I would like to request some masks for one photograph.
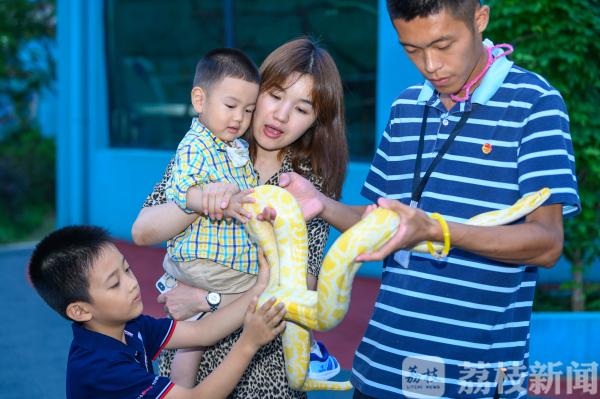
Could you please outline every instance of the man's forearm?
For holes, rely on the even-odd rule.
[[[524,223],[506,226],[473,226],[457,223],[448,223],[450,234],[450,241],[451,247],[458,248],[492,259],[503,262],[518,265],[526,264],[547,267],[551,267],[557,260],[562,252],[563,236],[562,205],[556,204],[541,207],[527,216]],[[397,213],[401,221],[399,228],[389,241],[375,251],[358,256],[359,261],[369,261],[380,260],[401,249],[410,249],[424,241],[444,242],[441,225],[421,210],[410,207],[394,200],[379,199],[378,204]]]
[[[455,223],[449,223],[452,246],[495,260],[517,265],[525,264],[546,267],[552,267],[561,255],[563,244],[562,213],[562,206],[558,204],[540,208],[527,218],[525,223],[506,226],[488,227],[472,226]],[[436,236],[436,241],[443,241],[440,228]]]
[[[366,206],[354,206],[346,205],[342,203],[325,196],[323,196],[323,202],[324,208],[319,216],[340,231],[344,232],[358,222],[365,210]]]

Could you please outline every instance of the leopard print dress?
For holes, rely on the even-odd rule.
[[[293,390],[288,386],[285,371],[282,342],[281,337],[278,337],[270,343],[262,347],[257,353],[229,398],[269,399],[306,398],[306,393]],[[322,218],[315,218],[307,223],[309,247],[308,273],[318,278],[322,262],[324,249],[329,233],[329,226]],[[207,349],[202,358],[197,375],[197,383],[207,377],[224,359],[240,336],[241,328],[215,345]],[[144,207],[157,205],[167,202],[165,193],[174,163],[173,158],[165,171],[162,179],[155,187],[144,203]],[[316,188],[322,191],[323,179],[312,173],[311,164],[307,161],[300,164],[296,171],[311,181]],[[171,366],[175,351],[171,350],[164,350],[159,357],[159,363],[160,375],[169,377]],[[281,169],[264,184],[278,185],[280,174],[293,171],[290,155],[288,152],[284,157]]]

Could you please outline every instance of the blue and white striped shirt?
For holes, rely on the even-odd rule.
[[[494,396],[498,367],[508,367],[503,397],[525,397],[528,360],[529,325],[537,273],[537,267],[508,265],[454,248],[446,259],[438,261],[428,255],[412,253],[408,268],[402,268],[391,255],[385,260],[381,288],[370,323],[355,356],[352,382],[362,393],[379,398],[396,398],[404,396],[480,398]],[[447,111],[429,82],[405,90],[392,105],[390,117],[362,191],[363,196],[374,202],[380,197],[397,199],[406,204],[410,202],[412,180],[424,106],[430,107],[427,124],[421,174],[426,170],[464,112],[473,109],[468,121],[429,179],[418,207],[427,212],[439,212],[449,221],[461,222],[477,214],[510,206],[521,197],[544,187],[551,188],[551,196],[545,204],[563,204],[564,216],[576,214],[580,208],[568,114],[560,94],[541,77],[516,66],[505,58],[499,58],[491,67],[469,101],[457,104],[451,111]],[[416,377],[430,376],[429,386],[414,384]],[[426,356],[434,356],[438,359],[431,364]],[[424,367],[422,361],[439,367]]]

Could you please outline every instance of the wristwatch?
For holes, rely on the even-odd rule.
[[[209,292],[206,296],[206,300],[209,306],[210,306],[210,311],[214,313],[217,309],[221,301],[221,296],[219,293],[215,292]]]

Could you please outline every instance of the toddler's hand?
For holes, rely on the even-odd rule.
[[[241,191],[236,184],[225,182],[218,182],[216,183],[208,183],[202,187],[202,211],[205,216],[208,216],[212,219],[221,219],[223,216],[223,210],[228,206],[231,196]]]
[[[247,343],[252,349],[257,350],[262,346],[271,341],[285,329],[285,322],[283,319],[285,312],[285,306],[281,303],[273,307],[276,298],[271,298],[258,309],[256,309],[258,298],[254,297],[251,301],[246,312],[242,334],[239,340]]]
[[[228,201],[223,200],[221,204],[222,210],[227,219],[231,218],[235,219],[244,224],[252,217],[251,213],[243,208],[243,204],[247,203],[251,203],[255,202],[255,199],[249,196],[253,191],[253,189],[247,189],[233,194],[226,200]]]

